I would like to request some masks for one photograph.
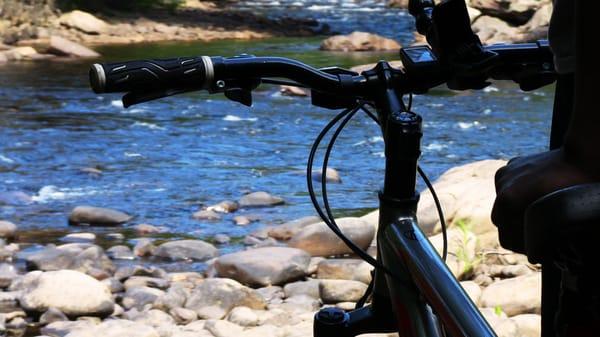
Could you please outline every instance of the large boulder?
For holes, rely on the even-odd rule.
[[[58,19],[59,24],[71,28],[75,29],[88,34],[100,34],[106,31],[109,25],[104,21],[86,12],[75,10],[61,15]]]
[[[253,286],[263,286],[283,284],[299,279],[306,275],[311,256],[303,250],[293,248],[281,247],[266,247],[242,251],[225,255],[218,258],[214,265],[220,277],[226,277],[234,279],[241,283]]]
[[[53,271],[67,269],[75,270],[83,272],[89,272],[94,269],[112,272],[116,269],[101,247],[90,244],[66,244],[57,247],[49,246],[43,249],[33,253],[18,255],[24,259],[29,270]]]
[[[354,302],[358,301],[363,296],[368,286],[362,282],[347,280],[321,280],[319,287],[320,297],[324,303]]]
[[[190,296],[185,303],[185,308],[193,310],[197,313],[200,319],[221,319],[227,315],[231,309],[237,306],[245,306],[254,309],[266,309],[266,303],[263,297],[256,291],[242,285],[236,281],[230,279],[218,278],[213,278],[205,280],[193,290]]]
[[[309,225],[320,222],[320,218],[316,216],[307,216],[305,217],[299,218],[271,228],[267,231],[269,236],[278,240],[288,240],[297,233],[303,228]]]
[[[481,11],[485,15],[496,17],[516,26],[525,24],[541,6],[542,6],[551,2],[548,0],[498,0],[470,0],[470,6]]]
[[[178,240],[161,244],[154,252],[154,255],[163,258],[175,261],[182,260],[204,261],[217,256],[218,250],[212,244],[199,240]]]
[[[369,51],[392,50],[400,50],[401,47],[399,43],[391,39],[382,37],[378,35],[364,32],[354,32],[348,35],[336,35],[328,38],[321,43],[320,49],[330,51]]]
[[[288,243],[289,246],[307,251],[313,256],[330,256],[347,254],[352,253],[351,249],[333,233],[329,227],[323,222],[319,222],[302,228],[298,233],[294,235]],[[357,218],[348,218],[336,219],[336,222],[341,230],[350,240],[363,249],[367,249],[374,237],[375,233],[375,227]]]
[[[48,53],[60,56],[65,56],[87,58],[93,58],[98,57],[101,55],[93,50],[89,48],[82,45],[59,36],[51,36],[49,42]]]
[[[338,279],[359,281],[368,284],[371,280],[371,273],[372,267],[365,261],[358,259],[327,259],[319,262],[317,269],[317,278],[322,279]]]
[[[69,270],[62,270],[36,274],[37,277],[31,277],[25,285],[19,300],[20,304],[24,310],[29,311],[42,313],[46,311],[50,308],[55,308],[59,310],[70,317],[87,316],[94,316],[105,317],[113,313],[114,307],[114,302],[109,289],[106,285],[95,279],[87,275],[80,272]]]
[[[511,26],[507,22],[495,17],[482,15],[473,22],[472,27],[473,30],[485,44],[501,43],[520,42],[525,38],[523,34],[519,28]]]
[[[131,220],[133,217],[120,211],[104,208],[89,206],[76,206],[71,212],[69,219],[69,225],[110,226],[116,226],[127,222]]]
[[[541,307],[541,272],[499,281],[492,284],[483,290],[480,301],[482,307],[494,308],[499,307],[509,316],[513,316],[521,314],[532,313],[540,313]]]

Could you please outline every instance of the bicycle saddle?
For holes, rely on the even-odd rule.
[[[584,261],[596,260],[600,254],[596,246],[600,237],[600,183],[578,185],[556,191],[539,199],[529,206],[525,214],[525,245],[528,258],[533,263],[539,263],[551,256],[555,262],[572,271],[576,271],[580,266],[584,265]]]

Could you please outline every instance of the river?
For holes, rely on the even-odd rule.
[[[117,95],[95,96],[87,86],[87,73],[90,61],[19,63],[0,67],[0,194],[23,192],[33,199],[28,203],[0,198],[0,217],[17,223],[22,229],[66,230],[68,213],[74,206],[85,204],[120,209],[136,216],[134,224],[143,223],[165,226],[175,235],[209,238],[218,233],[241,237],[257,229],[314,213],[307,194],[303,171],[310,145],[319,131],[334,115],[333,111],[311,107],[309,98],[286,97],[279,94],[277,87],[264,85],[254,93],[254,106],[250,108],[228,101],[219,95],[211,96],[201,93],[173,97],[124,109]],[[414,110],[425,118],[422,167],[434,178],[450,167],[485,158],[506,158],[542,150],[547,146],[552,95],[551,86],[528,94],[509,83],[496,83],[482,91],[452,92],[444,88],[435,89],[428,95],[414,97]],[[317,51],[321,38],[279,38],[252,42],[226,41],[207,43],[163,43],[99,47],[104,60],[113,60],[190,55],[233,55],[244,52],[259,55],[275,55],[295,58],[315,66],[337,65],[346,67],[396,57],[395,53],[334,53]],[[343,181],[330,187],[330,200],[339,215],[358,215],[377,206],[376,192],[382,180],[383,146],[377,127],[365,117],[359,117],[342,133],[330,163],[339,171]],[[405,45],[411,44],[412,20],[404,11],[386,8],[378,2],[331,1],[275,2],[245,2],[243,6],[275,16],[285,13],[315,18],[330,25],[332,30],[346,33],[355,30],[366,30],[397,39]],[[191,214],[202,206],[228,199],[238,200],[245,192],[263,190],[285,198],[286,205],[271,208],[244,210],[235,214],[257,214],[261,220],[245,227],[233,225],[230,215],[214,222],[193,220]],[[81,170],[90,167],[101,169],[102,175],[92,175]],[[226,249],[237,249],[235,244]]]

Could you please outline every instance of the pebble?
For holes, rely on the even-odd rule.
[[[230,242],[231,240],[232,239],[228,236],[224,234],[218,234],[214,236],[213,239],[217,244],[225,244]]]
[[[242,197],[239,201],[240,207],[265,207],[272,206],[281,205],[285,203],[284,199],[270,194],[269,193],[260,191],[261,192],[253,192],[246,195]]]
[[[182,325],[188,324],[196,320],[197,320],[197,315],[195,311],[179,307],[178,308],[174,308],[169,311],[169,314],[174,318],[178,325],[179,324],[184,324]]]
[[[138,235],[143,235],[154,234],[163,232],[167,229],[163,227],[160,227],[148,224],[139,224],[135,226],[134,225],[134,229]]]
[[[0,221],[0,238],[11,239],[15,237],[17,232],[17,227],[14,223],[7,221]]]
[[[231,213],[236,211],[239,209],[239,205],[236,201],[225,200],[215,205],[209,206],[205,210],[221,213]]]
[[[158,246],[153,255],[159,257],[175,261],[184,260],[205,261],[218,255],[218,251],[212,244],[199,240],[178,240],[165,243]]]
[[[107,255],[112,259],[123,260],[133,260],[137,257],[136,256],[128,246],[122,245],[118,245],[110,248],[106,251]]]
[[[94,242],[96,239],[96,235],[93,233],[71,233],[61,238],[62,241],[67,242],[73,242],[77,243],[84,242]]]
[[[192,216],[194,219],[199,220],[206,220],[213,221],[220,220],[221,216],[216,212],[211,210],[202,210],[195,212]]]
[[[12,283],[14,279],[18,277],[19,274],[17,269],[14,265],[5,263],[0,263],[0,288],[8,288]]]
[[[111,209],[89,206],[76,206],[71,212],[69,216],[69,224],[72,225],[106,226],[116,226],[130,221],[133,217],[123,212]]]
[[[133,249],[133,253],[135,256],[144,257],[153,255],[157,248],[156,247],[153,243],[153,240],[146,238],[142,238],[137,240],[135,245]]]

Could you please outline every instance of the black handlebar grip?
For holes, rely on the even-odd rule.
[[[106,64],[93,64],[89,73],[91,86],[95,93],[105,93],[178,89],[201,89],[207,87],[213,77],[213,67],[211,59],[205,55],[200,57],[188,57],[169,59],[132,61]]]

